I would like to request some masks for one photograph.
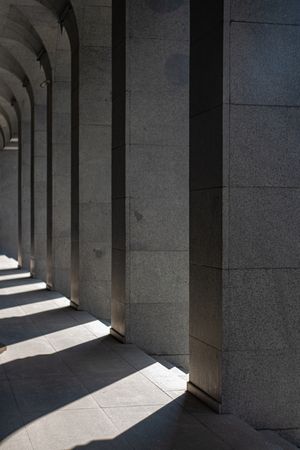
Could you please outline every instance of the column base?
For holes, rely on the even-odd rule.
[[[79,305],[77,304],[71,300],[70,301],[70,307],[78,311],[79,309]]]
[[[116,339],[120,342],[124,344],[126,343],[126,339],[125,336],[122,335],[112,328],[110,330],[110,334]]]
[[[187,391],[189,392],[195,396],[213,410],[219,414],[221,414],[222,410],[222,405],[218,401],[211,397],[206,393],[192,383],[188,381],[187,387]]]

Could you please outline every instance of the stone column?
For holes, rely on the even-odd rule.
[[[31,202],[30,189],[30,157],[31,149],[30,122],[27,120],[23,120],[22,124],[22,192],[22,256],[23,268],[30,270],[30,250],[31,246],[30,237],[31,220],[30,215],[30,206]]]
[[[78,33],[80,45],[77,52],[75,40],[71,39],[73,71],[72,75],[73,105],[78,107],[79,115],[73,118],[73,139],[78,149],[78,154],[73,156],[72,163],[72,204],[73,241],[72,250],[72,301],[81,309],[87,310],[97,317],[104,319],[110,319],[111,296],[111,1],[84,3],[80,1],[73,2],[78,28]],[[74,30],[70,28],[69,37]],[[78,187],[74,186],[76,179]]]
[[[268,2],[235,0],[220,2],[201,2],[193,0],[191,4],[191,111],[190,198],[191,242],[190,267],[190,320],[191,364],[189,389],[221,412],[238,414],[258,428],[295,428],[300,425],[299,324],[300,258],[299,239],[300,217],[299,212],[300,190],[299,179],[300,57],[300,11],[298,2]]]
[[[0,202],[1,206],[0,211],[0,248],[1,254],[17,259],[18,257],[18,178],[18,150],[0,150]]]
[[[22,268],[30,270],[30,228],[31,224],[30,211],[30,205],[31,201],[30,196],[30,157],[31,149],[30,122],[27,120],[22,120],[22,136],[18,138],[22,140],[22,188],[22,198],[21,210],[22,218]]]
[[[47,130],[47,109],[46,105],[35,105],[34,108],[35,119],[34,140],[34,276],[35,276],[43,280],[47,280]]]
[[[113,231],[112,284],[112,333],[122,341],[135,343],[150,353],[161,355],[177,364],[187,366],[188,362],[188,160],[189,22],[189,2],[184,0],[159,1],[133,0],[123,1],[113,0]]]
[[[70,298],[70,278],[71,256],[71,84],[70,80],[71,72],[71,61],[70,46],[65,31],[57,37],[57,45],[55,57],[53,92],[53,288]]]

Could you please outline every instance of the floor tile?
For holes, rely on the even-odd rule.
[[[1,450],[33,450],[29,437],[24,426],[23,421],[20,416],[16,415],[6,414],[2,414],[0,422],[0,437],[1,445],[0,443]]]
[[[50,413],[58,409],[98,408],[95,401],[77,379],[73,377],[55,376],[49,377],[25,379],[16,379],[10,382],[19,407],[22,413],[30,412],[39,413]]]
[[[197,449],[206,450],[230,450],[230,447],[208,430],[203,427],[199,423],[186,413],[177,405],[171,404],[163,407],[135,407],[109,408],[105,410],[109,417],[135,449],[154,450],[193,450]]]
[[[87,313],[69,308],[69,300],[57,293],[46,290],[43,283],[34,280],[7,278],[1,282],[1,276],[14,277],[15,271],[1,271],[2,261],[5,267],[13,267],[13,262],[0,256],[0,341],[8,344],[7,351],[0,355],[0,428],[1,450],[69,450],[73,449],[138,450],[275,450],[273,445],[267,442],[253,429],[232,416],[218,416],[185,390],[187,375],[165,362],[160,363],[133,345],[129,344],[123,345],[111,337],[109,324],[100,322]]]
[[[106,375],[99,376],[96,380],[88,377],[85,381],[86,386],[101,407],[117,407],[129,405],[164,405],[171,401],[170,397],[167,395],[160,389],[140,374],[136,373],[123,377],[117,377],[113,374],[104,376]]]
[[[34,448],[40,450],[61,450],[86,448],[90,449],[113,450],[130,450],[131,447],[127,445],[125,440],[120,434],[105,413],[100,410],[86,410],[67,411],[61,411],[42,417],[37,420],[32,419],[29,414],[26,418],[28,423],[27,430]]]
[[[192,415],[204,426],[221,439],[227,442],[233,450],[252,450],[261,448],[265,450],[282,450],[267,441],[255,430],[234,416],[228,415],[201,414],[195,413]]]

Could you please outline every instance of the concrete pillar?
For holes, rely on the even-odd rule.
[[[191,349],[190,390],[222,412],[237,414],[258,428],[297,428],[300,419],[299,338],[299,301],[300,275],[299,229],[300,225],[299,204],[300,197],[299,182],[300,52],[299,3],[294,1],[280,2],[243,1],[205,2],[191,0],[191,91],[190,218],[191,222],[190,291],[190,319]]]
[[[53,82],[53,288],[61,292],[68,297],[70,296],[71,244],[71,85],[70,81],[71,69],[70,52],[69,43],[65,31],[58,37],[55,58]]]
[[[189,2],[185,0],[159,1],[125,1],[113,0],[113,237],[112,278],[112,334],[126,342],[133,342],[152,354],[159,354],[177,364],[188,366],[188,157],[189,27]]]
[[[33,223],[34,227],[34,268],[33,272],[35,276],[43,280],[47,280],[47,109],[46,105],[35,105],[34,108],[35,123],[34,132],[34,219]]]
[[[30,238],[31,223],[31,217],[30,213],[31,209],[30,182],[31,178],[30,173],[31,173],[30,168],[31,140],[31,126],[28,120],[23,120],[21,129],[22,129],[22,195],[22,206],[21,204],[22,212],[22,248],[21,248],[23,268],[30,270],[31,236]]]
[[[110,319],[111,279],[111,8],[110,1],[87,3],[84,7],[82,1],[73,2],[77,19],[80,44],[78,51],[79,58],[77,62],[72,39],[71,44],[73,52],[73,69],[79,68],[78,86],[75,79],[76,73],[72,73],[73,104],[78,103],[79,117],[73,120],[73,134],[78,133],[79,145],[78,162],[74,157],[72,162],[73,182],[78,177],[78,192],[72,192],[73,211],[72,215],[73,229],[72,262],[74,269],[72,273],[72,300],[81,309],[87,310],[99,318]],[[78,258],[78,275],[77,270],[76,258]],[[77,228],[75,221],[80,221]],[[79,99],[76,92],[79,91]]]
[[[2,150],[0,153],[0,216],[0,253],[16,259],[18,256],[18,187],[18,150]]]

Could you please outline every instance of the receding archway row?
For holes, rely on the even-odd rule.
[[[100,317],[110,318],[110,241],[110,190],[106,188],[110,170],[110,37],[96,34],[92,35],[82,32],[88,18],[94,24],[109,9],[101,4],[86,6],[84,2],[46,1],[32,1],[22,2],[17,0],[1,2],[0,15],[3,30],[0,37],[0,61],[3,85],[7,85],[13,93],[8,100],[9,104],[14,102],[19,111],[19,146],[19,263],[31,268],[33,274],[47,280],[48,285],[57,289],[70,296],[74,304],[87,307]],[[6,147],[10,139],[12,126],[8,118],[7,106],[3,105],[4,111],[0,119],[0,139]],[[105,63],[104,79],[99,78],[94,62],[98,59]],[[96,219],[102,224],[102,236],[96,231]],[[94,223],[94,232],[92,237],[89,228],[90,223]],[[98,141],[102,141],[100,156]],[[107,178],[98,177],[99,173],[105,174]],[[21,83],[25,88],[24,92],[20,92]],[[93,171],[91,176],[87,176],[88,170]],[[81,44],[79,48],[79,33],[81,37]]]
[[[281,40],[275,49],[272,44],[277,35],[267,18],[255,17],[257,23],[249,25],[239,1],[231,11],[229,0],[215,3],[183,0],[113,0],[113,141],[111,146],[111,1],[80,1],[14,0],[1,2],[0,18],[9,25],[0,40],[0,104],[4,111],[0,123],[2,144],[18,129],[19,146],[19,261],[55,288],[70,296],[73,304],[102,318],[109,318],[112,303],[112,328],[114,335],[124,342],[135,342],[146,350],[184,364],[191,349],[191,375],[189,389],[217,409],[241,415],[257,426],[297,427],[299,401],[293,391],[279,387],[297,385],[298,352],[293,311],[297,311],[299,276],[298,259],[293,240],[282,236],[294,236],[295,226],[286,223],[285,216],[294,224],[300,221],[293,211],[299,194],[294,161],[275,148],[279,160],[289,161],[283,178],[279,163],[268,173],[271,186],[264,186],[265,177],[256,168],[266,165],[261,148],[270,146],[274,120],[279,123],[278,136],[287,148],[286,154],[294,154],[295,139],[286,143],[287,129],[297,130],[299,102],[297,95],[299,48],[289,49],[292,42],[298,43],[297,27],[281,16],[276,29]],[[1,151],[1,183],[6,183],[7,192],[13,188],[8,169],[17,176],[16,154],[12,151]],[[190,134],[188,129],[189,50],[188,27],[191,26],[191,63]],[[274,59],[282,61],[279,73],[273,63],[265,64],[265,44]],[[190,208],[188,212],[188,144],[190,135]],[[9,199],[1,198],[1,205],[8,218],[12,208]],[[278,298],[278,293],[287,283],[288,276],[295,287]],[[270,410],[268,401],[276,389],[276,408]],[[187,334],[189,297],[190,301],[190,348]],[[272,315],[269,328],[269,312],[280,305],[280,314]],[[287,330],[285,339],[274,334],[277,329]],[[261,135],[259,144],[253,137],[253,129]],[[111,147],[112,151],[112,215],[111,210]],[[243,165],[249,148],[252,160]],[[274,81],[272,89],[260,77]],[[284,248],[286,260],[282,263],[280,245]],[[284,68],[294,66],[293,78]],[[281,308],[288,297],[291,308]],[[110,261],[112,247],[112,296]],[[188,216],[192,220],[188,240]],[[267,132],[260,127],[260,119],[265,123]],[[258,392],[253,401],[253,385]],[[277,276],[282,280],[276,291]],[[281,411],[287,412],[282,424]],[[193,8],[189,24],[190,3]]]
[[[6,35],[1,42],[9,42],[8,49],[11,70],[18,71],[15,77],[24,84],[27,94],[26,100],[30,114],[27,121],[30,125],[29,137],[22,139],[20,193],[19,262],[30,266],[32,273],[47,280],[48,284],[70,296],[73,303],[92,312],[99,317],[110,318],[111,254],[111,196],[110,177],[111,155],[111,79],[110,75],[111,55],[111,12],[108,4],[87,6],[73,1],[73,6],[51,2],[28,1],[26,5],[14,0],[13,12],[9,14],[11,1],[6,1],[2,10],[2,16],[6,14]],[[188,309],[187,280],[188,276],[187,165],[188,81],[187,58],[188,38],[176,37],[173,30],[164,37],[158,60],[158,64],[167,64],[166,71],[159,74],[161,82],[168,81],[162,87],[153,85],[148,88],[148,97],[156,95],[152,108],[155,114],[166,100],[171,108],[182,109],[179,119],[168,115],[166,131],[160,127],[161,138],[152,140],[151,135],[158,124],[154,118],[143,117],[152,126],[148,141],[138,140],[130,142],[132,155],[138,160],[138,147],[142,145],[145,161],[141,160],[135,176],[140,175],[145,168],[143,163],[164,154],[163,167],[166,183],[156,191],[146,192],[151,183],[151,176],[132,205],[130,214],[135,214],[137,225],[130,217],[133,242],[135,232],[138,240],[128,261],[128,267],[133,267],[127,282],[135,299],[131,305],[123,305],[123,310],[137,311],[130,317],[125,314],[118,316],[120,309],[119,299],[113,298],[113,323],[116,336],[124,328],[124,340],[134,341],[153,353],[159,353],[186,365],[188,350],[187,339]],[[144,226],[138,217],[150,215],[147,211],[140,213],[149,201],[157,221]],[[139,282],[143,270],[148,271],[153,267],[151,274],[155,282],[149,291],[149,286]],[[161,236],[148,240],[144,249],[138,233],[147,234],[152,227]],[[170,49],[167,58],[161,53],[166,42],[171,40],[175,47]],[[171,276],[162,295],[159,291],[164,273]],[[168,234],[170,213],[175,234],[164,241]],[[177,100],[174,94],[179,87],[183,93]],[[159,231],[159,215],[164,211],[163,222]],[[188,8],[184,5],[184,21],[188,20]],[[146,51],[151,40],[147,35],[144,43]],[[132,118],[137,119],[138,107],[137,101]],[[31,241],[30,258],[25,246]],[[113,283],[117,289],[122,285],[116,278]],[[174,52],[181,40],[181,53]],[[94,27],[102,25],[101,32],[95,32]],[[132,195],[140,182],[137,177],[137,186],[132,185]],[[20,47],[25,45],[26,51],[23,56]],[[163,23],[155,39],[163,32]],[[62,24],[68,33],[61,34]],[[130,322],[132,334],[127,333]],[[143,128],[143,123],[137,123],[138,127]],[[135,93],[136,101],[140,85]],[[168,175],[171,163],[173,171]],[[42,73],[36,60],[41,63]],[[157,86],[161,90],[155,94]],[[113,263],[117,262],[113,253]],[[176,226],[176,220],[182,218]],[[153,13],[152,7],[147,11]]]

